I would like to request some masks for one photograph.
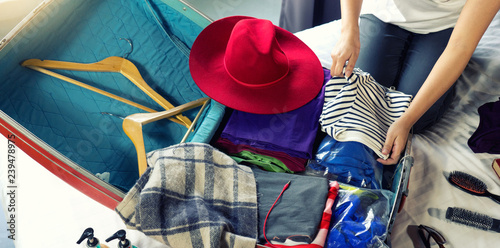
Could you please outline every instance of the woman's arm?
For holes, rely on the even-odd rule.
[[[405,145],[411,128],[416,122],[457,80],[465,68],[485,31],[500,8],[500,1],[496,0],[468,0],[463,8],[449,41],[444,51],[436,63],[422,86],[416,95],[411,104],[404,114],[396,121],[391,126],[388,131],[382,154],[392,154],[388,160],[379,159],[379,162],[386,164],[393,164],[397,162],[402,151]]]
[[[345,70],[345,76],[349,77],[353,70],[360,51],[359,30],[359,18],[362,4],[362,0],[341,0],[341,35],[339,40],[335,45],[331,53],[332,60],[331,73],[332,76],[343,76],[343,69],[346,61],[349,61]]]

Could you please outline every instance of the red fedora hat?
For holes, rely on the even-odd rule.
[[[216,101],[228,107],[241,111],[259,114],[277,114],[297,109],[310,101],[320,92],[324,78],[322,67],[317,57],[310,48],[292,33],[274,25],[268,20],[242,16],[232,16],[215,21],[206,27],[197,37],[192,47],[189,60],[189,66],[191,74],[195,82],[204,93]]]

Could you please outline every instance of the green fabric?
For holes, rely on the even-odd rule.
[[[239,164],[245,162],[253,164],[258,166],[267,171],[278,172],[295,173],[289,169],[283,162],[276,158],[264,155],[258,154],[248,151],[242,151],[238,153],[230,154],[228,155],[235,160]]]

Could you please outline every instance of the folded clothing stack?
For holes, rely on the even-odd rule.
[[[277,158],[276,164],[271,166],[273,171],[286,172],[297,172],[304,171],[308,159],[313,158],[313,147],[319,128],[319,117],[321,113],[324,101],[324,87],[315,98],[300,108],[288,112],[277,114],[256,114],[235,110],[231,114],[219,138],[215,141],[214,146],[220,149],[224,152],[234,157],[239,157],[244,160],[255,158],[241,157],[240,152],[246,151],[255,155],[262,155]],[[326,82],[331,78],[329,70],[324,69],[324,81]]]

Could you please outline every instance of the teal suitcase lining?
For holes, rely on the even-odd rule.
[[[210,21],[194,11],[183,14],[166,3],[173,2],[178,5],[178,1],[144,0],[129,1],[125,0],[89,0],[85,1],[54,1],[40,11],[17,36],[0,50],[0,72],[2,76],[0,109],[9,116],[63,155],[93,174],[110,172],[109,183],[126,192],[135,182],[138,177],[137,162],[134,146],[122,129],[122,117],[144,111],[63,81],[20,66],[21,61],[32,58],[87,63],[97,62],[110,56],[125,56],[136,65],[146,82],[157,92],[175,106],[205,97],[192,80],[189,72],[188,61],[189,49],[197,35]],[[163,109],[121,74],[104,72],[86,72],[54,70],[59,73],[159,111]],[[167,119],[144,126],[146,152],[180,142],[187,129]],[[213,100],[187,141],[208,142],[223,115],[224,108]],[[196,115],[197,109],[183,113],[192,121]],[[191,18],[186,17],[188,13],[193,14]]]

